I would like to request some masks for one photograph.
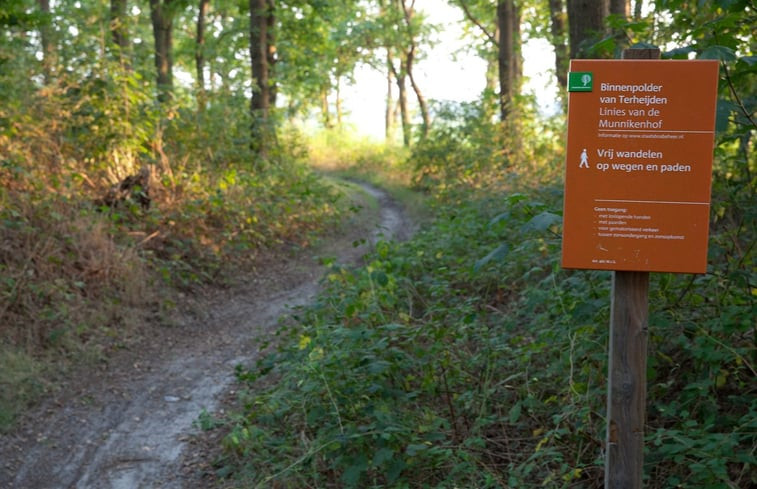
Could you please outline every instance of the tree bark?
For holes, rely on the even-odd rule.
[[[327,129],[333,129],[333,122],[332,124],[328,96],[328,88],[325,86],[321,88],[320,99],[321,97],[321,114],[322,122],[323,126]]]
[[[162,103],[168,102],[172,98],[173,90],[173,77],[172,70],[173,66],[172,43],[173,12],[171,10],[171,4],[173,0],[150,0],[150,9],[155,45],[155,63],[157,75],[158,100]]]
[[[251,109],[254,117],[266,119],[270,108],[270,100],[269,67],[267,53],[268,26],[267,19],[267,0],[250,0],[251,31],[250,44],[251,67],[253,80],[253,89],[251,101]]]
[[[630,15],[630,0],[609,0],[609,14],[619,17],[620,19],[627,20]],[[628,39],[623,29],[619,29],[614,32],[613,33],[616,40],[616,49],[625,49],[628,45]]]
[[[276,137],[270,122],[270,112],[275,103],[276,95],[276,89],[273,79],[272,73],[275,60],[275,37],[274,33],[275,15],[275,7],[274,0],[250,0],[250,52],[253,87],[250,105],[252,121],[253,148],[262,156],[267,155],[269,143]]]
[[[643,0],[636,0],[634,6],[634,19],[637,20],[641,19],[642,13],[643,4]]]
[[[393,94],[393,69],[392,71],[393,62],[390,50],[387,48],[387,57],[386,61],[387,65],[387,75],[386,79],[387,83],[386,108],[385,113],[385,140],[388,142],[394,139],[395,106]]]
[[[412,29],[412,17],[414,13],[414,2],[408,7],[405,0],[401,0],[401,6],[407,29],[409,46],[405,54],[405,70],[410,81],[412,87],[416,95],[423,122],[422,129],[422,137],[427,137],[430,126],[430,118],[427,103],[414,77],[413,71],[415,54],[417,47],[415,40],[415,35]]]
[[[573,59],[587,56],[583,45],[595,38],[599,38],[602,34],[604,30],[604,21],[609,12],[609,5],[608,0],[567,0],[568,12],[569,34],[570,58]]]
[[[113,43],[113,49],[115,55],[122,67],[128,65],[126,58],[129,42],[128,31],[126,23],[127,15],[127,0],[111,0],[110,5],[110,30]]]
[[[513,46],[512,57],[512,67],[513,65],[512,77],[513,95],[519,95],[522,87],[523,70],[522,47],[521,27],[522,13],[522,8],[520,4],[513,2],[513,9],[512,23],[513,27],[513,37],[512,42]]]
[[[609,7],[609,13],[612,15],[618,15],[624,18],[628,18],[630,15],[630,0],[610,0]]]
[[[404,61],[400,60],[400,67],[399,71],[395,66],[394,63],[390,63],[390,69],[398,87],[398,102],[400,110],[401,121],[403,136],[403,142],[404,146],[410,146],[410,131],[411,131],[407,101],[406,77],[405,70]]]
[[[278,91],[278,87],[274,73],[277,60],[276,55],[276,40],[275,17],[275,0],[266,0],[267,5],[266,28],[266,40],[267,44],[266,49],[266,58],[268,66],[270,91],[270,106],[275,106],[277,99]]]
[[[341,85],[341,80],[338,76],[336,80],[335,93],[335,110],[337,122],[336,121],[337,127],[341,129],[343,126],[343,112],[342,108]]]
[[[560,93],[564,95],[567,85],[567,73],[569,66],[568,48],[566,42],[566,15],[564,11],[564,0],[549,0],[549,2],[552,44],[555,52],[555,63],[556,77]]]
[[[44,18],[40,25],[39,31],[42,50],[42,68],[44,83],[46,86],[52,82],[55,62],[55,46],[52,37],[52,19],[49,0],[37,0],[38,7]]]
[[[196,70],[196,80],[198,91],[198,104],[201,111],[205,107],[205,87],[204,64],[205,30],[206,19],[209,8],[209,0],[199,0],[198,13],[196,24],[195,58]]]
[[[515,68],[513,64],[514,54],[514,36],[513,25],[514,7],[513,0],[499,0],[497,6],[497,21],[500,34],[498,56],[499,78],[499,88],[500,116],[502,121],[506,121],[511,109],[514,90],[514,78]]]

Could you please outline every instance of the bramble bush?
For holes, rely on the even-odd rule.
[[[325,280],[325,291],[312,307],[304,308],[280,328],[274,349],[251,367],[238,369],[238,377],[247,387],[241,396],[242,410],[230,419],[219,471],[247,487],[435,487],[603,487],[610,272],[564,270],[559,267],[562,191],[558,175],[562,157],[559,150],[560,123],[544,122],[549,131],[533,127],[524,139],[535,143],[505,156],[494,147],[478,148],[493,130],[467,107],[412,150],[417,185],[433,197],[434,219],[408,243],[379,242],[364,267],[353,269],[334,263]],[[756,228],[754,131],[732,105],[719,134],[713,176],[712,224],[707,275],[652,274],[650,293],[647,414],[644,483],[649,488],[751,487],[757,483],[757,412],[754,245]]]
[[[224,466],[251,487],[331,487],[602,487],[602,479],[610,273],[593,271],[571,272],[559,268],[560,190],[548,187],[537,197],[531,192],[489,195],[475,199],[456,199],[445,189],[453,204],[439,203],[435,222],[406,244],[380,242],[366,267],[351,270],[334,264],[320,300],[279,331],[280,347],[252,368],[239,370],[239,378],[251,386],[242,398],[244,406],[225,441],[228,457]],[[743,275],[752,268],[750,255],[713,262],[710,274],[700,277],[654,274],[650,304],[649,399],[645,474],[647,487],[745,487],[755,481],[754,294]]]

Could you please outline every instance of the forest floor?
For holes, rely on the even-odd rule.
[[[335,257],[340,264],[356,264],[378,237],[405,239],[414,227],[401,207],[383,191],[361,184],[362,189],[378,201],[378,207],[367,205],[337,232],[315,248],[272,257],[238,285],[187,299],[178,318],[169,326],[143,325],[125,348],[96,365],[84,365],[67,376],[66,384],[24,417],[14,431],[0,436],[0,488],[28,489],[91,488],[133,489],[142,488],[204,488],[213,484],[214,433],[203,434],[196,423],[202,414],[221,411],[236,390],[234,366],[254,362],[261,343],[272,338],[279,318],[294,307],[306,304],[314,298],[325,270],[315,257]],[[363,239],[367,244],[357,247],[352,244]]]

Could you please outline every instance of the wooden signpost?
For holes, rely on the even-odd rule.
[[[711,175],[719,62],[708,60],[682,61],[660,61],[657,49],[628,49],[621,60],[572,60],[569,76],[568,138],[566,166],[562,264],[563,268],[613,270],[609,350],[605,474],[605,489],[634,489],[642,487],[645,410],[649,272],[706,273]]]

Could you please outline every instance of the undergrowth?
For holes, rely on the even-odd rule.
[[[525,150],[533,154],[553,144],[552,138],[503,158],[495,151],[487,166],[468,158],[477,137],[491,128],[469,127],[481,119],[470,118],[465,126],[436,132],[411,155],[418,184],[434,195],[434,220],[407,243],[380,242],[364,267],[353,269],[334,265],[325,279],[325,293],[278,331],[276,350],[236,375],[247,387],[240,396],[241,410],[228,420],[224,459],[218,461],[219,474],[236,487],[310,487],[408,488],[603,487],[610,272],[562,270],[560,263],[562,189],[555,175],[561,156],[517,165]],[[742,172],[734,174],[722,156],[716,163],[710,265],[707,275],[653,274],[650,292],[648,400],[645,452],[645,488],[749,487],[757,483],[757,404],[755,330],[755,188],[747,170],[755,161],[741,161]]]
[[[279,143],[264,160],[250,150],[245,106],[221,98],[201,115],[183,107],[181,100],[169,109],[169,117],[160,117],[138,83],[118,78],[69,84],[64,78],[49,90],[25,94],[29,99],[4,106],[0,131],[0,366],[2,373],[0,403],[0,429],[7,428],[18,413],[54,384],[70,363],[102,358],[132,341],[136,331],[165,324],[177,302],[177,293],[205,285],[223,286],[239,274],[253,269],[257,259],[274,249],[307,247],[318,232],[336,225],[348,210],[339,191],[304,165],[305,147],[296,132],[281,132]],[[145,166],[151,175],[148,189],[136,188],[121,201],[107,207],[100,202],[110,187]],[[151,200],[149,207],[141,206],[140,196],[147,194]],[[239,124],[227,125],[225,120],[238,120]]]

